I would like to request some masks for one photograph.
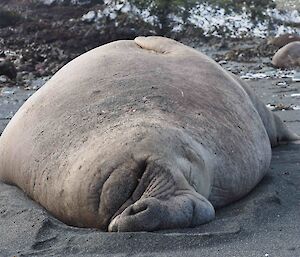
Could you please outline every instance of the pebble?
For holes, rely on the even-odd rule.
[[[300,72],[297,72],[293,75],[292,80],[294,82],[300,82]]]
[[[246,73],[246,74],[239,77],[242,79],[260,79],[269,77],[267,74],[263,73]]]
[[[8,79],[5,75],[1,75],[0,78],[0,82],[4,83],[8,81]]]

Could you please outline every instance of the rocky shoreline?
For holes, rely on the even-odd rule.
[[[122,39],[132,39],[140,35],[156,35],[154,27],[139,17],[129,13],[113,10],[114,18],[110,13],[93,23],[93,17],[87,18],[89,13],[104,11],[105,5],[97,4],[58,5],[48,1],[47,5],[28,0],[18,1],[11,0],[0,3],[0,12],[4,11],[9,16],[5,19],[6,23],[0,23],[0,76],[0,87],[7,86],[20,86],[29,87],[32,80],[53,75],[59,69],[68,62],[88,50],[112,41]],[[216,56],[211,56],[217,61],[225,60],[247,62],[272,56],[278,48],[267,44],[268,39],[254,38],[225,38],[213,36],[204,36],[201,29],[191,26],[182,31],[166,35],[195,47],[210,47],[218,52]],[[82,3],[88,1],[76,1]]]

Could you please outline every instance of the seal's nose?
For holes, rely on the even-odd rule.
[[[108,227],[108,231],[113,232],[140,231],[152,231],[160,229],[170,229],[179,228],[194,227],[210,221],[214,218],[215,212],[213,206],[202,196],[190,190],[182,190],[184,191],[179,191],[173,196],[168,199],[158,199],[155,197],[150,197],[142,198],[128,207],[120,214],[112,220]]]
[[[110,224],[109,223],[108,231],[112,232],[139,231],[150,231],[157,230],[160,226],[162,219],[162,217],[166,215],[166,209],[162,207],[157,199],[151,197],[139,201],[125,209],[121,214],[114,218]]]

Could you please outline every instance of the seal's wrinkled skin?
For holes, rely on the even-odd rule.
[[[276,145],[278,141],[296,139],[276,116],[269,112],[243,82],[227,72],[206,56],[173,40],[157,37],[140,37],[133,41],[118,41],[92,50],[70,62],[54,75],[51,80],[25,103],[10,122],[0,139],[0,175],[3,181],[17,185],[33,199],[38,202],[57,218],[68,224],[83,227],[94,227],[111,231],[135,231],[196,226],[214,219],[214,207],[219,207],[243,197],[262,179],[269,167],[271,156],[271,144]]]

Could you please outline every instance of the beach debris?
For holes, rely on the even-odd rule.
[[[268,79],[290,79],[294,82],[297,82],[298,77],[298,75],[300,80],[300,74],[299,72],[298,74],[296,70],[284,70],[273,68],[268,68],[266,69],[261,69],[260,72],[256,72],[253,70],[251,71],[247,70],[247,72],[240,70],[240,72],[238,72],[240,76],[240,78],[247,80]],[[289,85],[287,81],[281,81],[277,83],[276,84],[276,85],[282,87],[286,87]],[[231,70],[229,69],[226,67],[227,70]]]
[[[266,105],[267,108],[272,111],[281,111],[294,110],[298,110],[299,107],[291,104],[292,105],[286,105],[279,103],[281,104],[270,104],[270,103]]]
[[[291,78],[291,80],[294,76],[294,72],[296,71],[282,70],[278,70],[276,71],[277,73],[277,78]]]
[[[266,106],[269,110],[273,111],[275,109],[275,105],[271,104],[267,104]]]
[[[220,65],[227,64],[227,61],[225,60],[221,60],[218,62]]]
[[[293,110],[300,110],[300,106],[298,105],[292,105]]]
[[[271,77],[267,74],[263,73],[247,73],[245,74],[240,76],[241,79],[261,79]]]
[[[279,86],[281,88],[286,88],[290,85],[285,81],[279,81],[281,82],[277,82],[276,85],[277,86]]]
[[[13,88],[5,87],[1,90],[0,95],[1,96],[7,96],[15,94],[15,89]]]

